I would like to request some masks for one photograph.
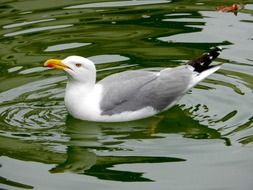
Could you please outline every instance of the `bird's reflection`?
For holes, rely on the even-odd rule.
[[[180,109],[180,108],[176,107],[167,113],[156,117],[143,120],[120,123],[100,123],[77,120],[69,116],[66,123],[67,125],[65,132],[70,138],[67,150],[67,159],[62,163],[51,169],[51,173],[70,172],[94,176],[100,179],[119,181],[153,181],[150,179],[143,177],[143,173],[128,171],[122,171],[114,170],[113,166],[120,164],[149,163],[157,163],[172,162],[187,161],[183,158],[167,157],[134,156],[128,155],[120,156],[112,155],[117,151],[125,151],[120,148],[115,148],[117,144],[120,144],[130,139],[164,138],[161,134],[164,133],[177,133],[189,138],[222,139],[221,134],[215,130],[201,125],[186,114]],[[106,151],[107,152],[106,156],[100,154],[99,151]],[[104,140],[108,138],[110,140]]]
[[[222,136],[219,131],[204,125],[199,124],[195,119],[177,106],[161,115],[143,120],[123,123],[101,123],[81,121],[68,117],[66,122],[66,126],[62,134],[70,139],[65,142],[58,142],[56,145],[61,147],[66,146],[67,152],[51,150],[52,145],[46,146],[46,144],[40,141],[26,141],[22,139],[4,137],[0,135],[0,151],[3,155],[20,160],[33,161],[48,164],[55,164],[56,166],[49,171],[55,173],[70,172],[93,176],[101,179],[119,181],[152,181],[152,179],[145,178],[141,172],[125,171],[120,171],[115,169],[115,165],[142,163],[168,163],[187,161],[182,157],[178,158],[172,157],[159,157],[154,154],[147,156],[136,153],[134,145],[126,148],[123,144],[133,140],[143,140],[141,139],[151,140],[157,138],[170,138],[170,134],[176,134],[181,135],[186,138],[203,139],[219,139],[224,140],[226,145],[230,145],[230,141]],[[135,154],[130,153],[135,152]]]
[[[111,152],[121,149],[113,148],[109,145],[122,142],[116,138],[114,140],[117,142],[107,142],[103,143],[99,139],[107,135],[111,135],[122,136],[123,133],[136,133],[136,131],[140,131],[141,126],[143,131],[147,131],[148,120],[143,120],[135,122],[123,123],[99,123],[83,121],[77,120],[69,116],[67,119],[67,127],[65,133],[71,137],[69,145],[67,151],[67,159],[62,163],[58,165],[54,168],[50,170],[52,173],[67,172],[72,172],[80,174],[90,175],[102,179],[106,180],[125,181],[153,181],[150,179],[143,177],[143,173],[137,172],[125,171],[121,171],[110,169],[114,166],[120,164],[147,163],[152,163],[173,162],[184,161],[186,160],[181,158],[167,157],[160,157],[138,156],[106,156],[98,155],[94,152],[97,150],[108,150],[106,151]],[[139,138],[144,138],[148,135],[145,133],[140,133]]]

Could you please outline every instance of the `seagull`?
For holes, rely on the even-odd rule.
[[[100,81],[96,82],[96,68],[94,63],[89,59],[79,56],[70,56],[62,60],[58,59],[50,59],[45,62],[43,66],[59,69],[65,71],[68,77],[64,99],[67,110],[73,117],[78,119],[99,122],[124,122],[146,118],[167,110],[176,104],[179,99],[189,91],[193,87],[211,74],[220,69],[221,65],[211,65],[211,62],[218,57],[223,48],[215,47],[210,49],[208,53],[203,54],[198,58],[189,61],[185,64],[174,68],[166,68],[157,72],[142,70],[132,70],[113,74],[105,78]]]

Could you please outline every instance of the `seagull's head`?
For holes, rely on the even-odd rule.
[[[90,60],[86,58],[79,56],[70,56],[62,60],[58,59],[51,59],[47,60],[44,64],[44,66],[58,69],[63,70],[68,74],[70,80],[73,81],[84,83],[89,82],[95,82],[96,76],[96,69],[94,63]]]

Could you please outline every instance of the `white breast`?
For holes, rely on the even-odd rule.
[[[70,85],[68,84],[66,89],[65,96],[65,104],[68,111],[73,117],[84,120],[97,120],[97,119],[100,115],[101,111],[99,105],[100,99],[101,101],[102,90],[102,86],[100,85],[96,85],[91,88],[82,86],[74,85]]]

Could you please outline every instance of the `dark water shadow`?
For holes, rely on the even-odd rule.
[[[159,157],[137,156],[97,156],[94,152],[90,151],[85,148],[77,147],[69,147],[67,152],[68,156],[66,161],[63,163],[50,170],[51,173],[74,172],[74,173],[83,174],[96,177],[99,179],[117,181],[127,182],[146,181],[153,181],[153,180],[143,177],[144,173],[140,172],[125,171],[121,171],[113,169],[114,166],[122,164],[153,163],[176,162],[185,161],[184,159],[171,157]]]
[[[158,116],[138,121],[118,123],[98,123],[78,120],[68,116],[65,128],[61,128],[63,135],[70,138],[65,142],[44,142],[5,137],[0,137],[0,155],[20,160],[31,161],[48,164],[56,164],[56,166],[49,171],[52,173],[61,173],[68,172],[85,175],[93,176],[99,179],[105,180],[135,182],[138,181],[154,181],[145,177],[143,172],[126,171],[118,170],[114,166],[128,164],[138,164],[143,163],[147,164],[160,163],[173,163],[186,161],[185,158],[153,156],[147,155],[132,155],[133,147],[126,149],[121,145],[130,140],[136,140],[140,141],[144,139],[166,138],[170,138],[170,134],[177,134],[187,138],[200,139],[220,139],[225,141],[225,144],[229,145],[230,141],[221,135],[219,131],[201,124],[192,118],[190,114],[176,106],[169,111]],[[52,149],[55,144],[58,146],[62,146],[66,147],[66,152]]]
[[[156,133],[177,134],[181,134],[184,138],[201,139],[219,139],[223,140],[226,146],[230,146],[232,144],[231,143],[230,139],[226,136],[222,135],[222,133],[218,130],[205,125],[199,123],[199,121],[194,119],[186,110],[184,111],[177,106],[167,112],[166,115],[166,119],[161,120],[157,126],[154,132]]]
[[[224,139],[220,133],[216,130],[200,124],[189,116],[178,107],[174,107],[173,109],[162,115],[155,117],[137,121],[118,123],[100,123],[77,120],[69,116],[66,121],[67,127],[65,132],[70,138],[70,139],[66,154],[67,158],[63,163],[59,164],[54,168],[49,171],[53,173],[72,172],[96,177],[105,180],[134,182],[139,181],[152,181],[152,179],[145,178],[141,172],[125,171],[120,171],[112,168],[118,165],[124,164],[151,163],[177,162],[186,161],[186,158],[146,156],[132,156],[128,153],[133,150],[124,150],[121,146],[117,146],[131,139],[140,140],[144,139],[165,138],[163,134],[179,134],[186,138],[203,139]],[[112,155],[118,151],[122,151],[125,155],[119,156]],[[106,156],[101,155],[95,151],[107,151]],[[225,144],[229,144],[229,140],[225,140]],[[102,140],[106,138],[111,140]]]
[[[154,181],[145,177],[143,172],[126,171],[118,170],[114,166],[128,164],[138,164],[143,163],[147,164],[160,163],[173,163],[186,161],[185,158],[170,157],[168,156],[164,157],[152,155],[135,155],[131,154],[135,147],[126,149],[121,145],[130,140],[135,140],[140,141],[144,139],[166,138],[170,138],[170,134],[177,134],[187,138],[200,139],[220,139],[225,141],[225,144],[230,144],[229,139],[224,138],[219,131],[201,124],[195,120],[186,112],[176,106],[167,112],[155,117],[137,121],[120,123],[100,123],[83,121],[75,119],[69,116],[66,121],[66,126],[61,129],[64,136],[68,137],[68,140],[63,142],[44,142],[33,140],[27,140],[0,136],[0,155],[20,160],[31,161],[48,164],[56,164],[56,166],[49,171],[52,173],[61,173],[68,172],[85,175],[93,176],[99,179],[117,181],[126,181],[130,182],[143,181]],[[66,147],[66,152],[52,149],[52,146],[61,146]]]
[[[67,120],[67,127],[65,132],[71,137],[67,151],[67,160],[50,170],[51,173],[73,172],[75,173],[93,176],[100,179],[126,182],[147,181],[152,181],[154,180],[143,177],[143,172],[121,171],[112,168],[115,166],[122,164],[154,163],[175,162],[186,161],[185,159],[172,157],[140,156],[126,156],[124,152],[124,156],[117,156],[111,155],[116,151],[125,151],[121,149],[114,146],[123,142],[128,139],[121,140],[119,137],[126,133],[135,133],[139,130],[140,134],[139,139],[144,138],[152,134],[146,134],[148,130],[147,125],[155,119],[153,118],[133,122],[117,123],[100,123],[77,120],[69,116]],[[116,136],[111,141],[102,143],[99,139],[104,136]],[[103,156],[95,153],[95,150],[101,151],[108,151],[109,156]],[[130,151],[132,150],[125,150]]]
[[[0,184],[4,184],[9,186],[25,189],[33,189],[33,186],[28,185],[14,181],[8,179],[0,176]],[[4,189],[0,187],[0,190],[6,190]]]

